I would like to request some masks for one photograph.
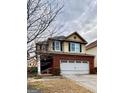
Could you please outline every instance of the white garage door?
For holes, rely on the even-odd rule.
[[[60,62],[60,66],[61,74],[89,74],[89,62],[85,61],[75,60],[61,60]]]

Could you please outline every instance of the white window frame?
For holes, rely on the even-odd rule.
[[[79,43],[75,43],[71,42],[70,45],[70,52],[79,53],[80,53],[80,44]],[[74,52],[72,49],[72,44],[76,45],[73,47],[75,47]],[[79,50],[77,52],[77,49],[79,46]],[[77,46],[78,44],[78,47]]]
[[[76,63],[82,63],[81,60],[76,60]]]
[[[61,48],[60,41],[54,41],[54,50],[57,51],[61,51]],[[56,46],[59,46],[59,49],[56,48]],[[59,45],[56,44],[59,43]]]
[[[75,63],[75,60],[68,60],[69,63]]]
[[[83,60],[82,63],[86,63],[87,65],[88,61],[87,60]]]
[[[64,63],[68,63],[68,60],[62,60],[59,62]]]

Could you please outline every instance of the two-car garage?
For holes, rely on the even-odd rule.
[[[85,60],[60,60],[60,73],[63,74],[89,74],[89,62]]]
[[[52,74],[56,74],[54,73],[59,72],[61,74],[93,74],[94,72],[94,56],[85,54],[86,55],[75,55],[69,54],[71,55],[67,54],[69,55],[65,54],[54,54],[52,61]]]

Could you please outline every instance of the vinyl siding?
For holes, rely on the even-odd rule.
[[[67,40],[76,41],[82,42],[82,41],[77,35],[73,35],[69,37],[68,36]],[[77,38],[74,38],[75,37]]]
[[[69,44],[68,43],[70,42],[63,42],[62,47],[63,47],[63,51],[61,52],[69,52]],[[83,44],[81,44],[82,49],[81,47],[82,50],[81,53],[86,53],[85,45]],[[49,42],[49,46],[48,50],[51,51],[53,51],[52,44],[52,42]]]
[[[62,43],[62,49],[63,47],[62,52],[69,52],[69,44],[68,43],[70,42],[66,42],[66,41]],[[82,42],[82,41],[77,35],[73,35],[69,37],[65,40],[75,41]],[[86,53],[85,45],[83,44],[81,44],[81,50],[82,48],[81,53]],[[49,47],[48,50],[51,51],[53,51],[52,45],[52,41],[49,41],[49,45],[48,43]],[[77,38],[74,38],[75,37]]]
[[[85,53],[95,55],[94,62],[94,66],[97,67],[97,47],[92,48],[85,51],[87,52]]]
[[[53,41],[49,41],[48,44],[48,51],[53,51],[52,42]]]
[[[68,48],[69,50],[68,46],[68,42],[64,42],[63,45],[63,49],[64,47],[63,51],[65,52],[69,52]]]

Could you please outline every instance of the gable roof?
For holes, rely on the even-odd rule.
[[[86,50],[96,47],[97,47],[97,40],[96,40],[92,42],[87,45],[86,46]]]
[[[50,40],[54,40],[65,41],[69,42],[71,41],[66,39],[73,35],[76,35],[83,41],[79,43],[87,44],[87,41],[76,32],[74,32],[69,35],[67,36],[57,36],[49,38],[47,39]],[[38,44],[42,44],[45,42],[43,41],[42,42],[38,42]],[[45,41],[46,44],[48,42],[46,41]],[[74,41],[77,42],[79,41]],[[72,40],[72,42],[73,42],[73,41]]]
[[[82,36],[81,37],[79,33],[75,32],[72,33],[65,38],[66,39],[73,35],[77,35],[83,42],[87,44],[87,42]]]

